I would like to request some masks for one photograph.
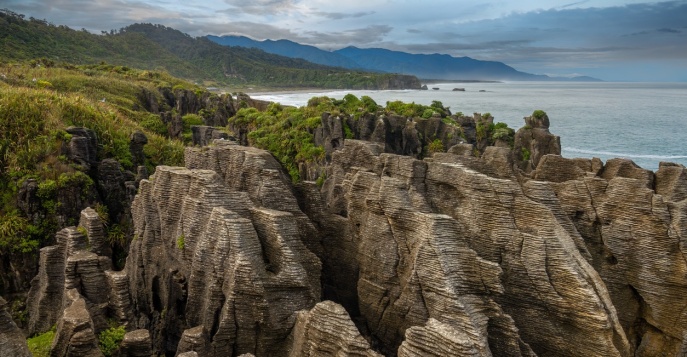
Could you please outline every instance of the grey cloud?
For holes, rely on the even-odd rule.
[[[657,30],[658,32],[669,33],[681,33],[681,31],[675,29],[669,28],[662,28]]]
[[[225,0],[225,3],[231,6],[231,8],[220,12],[231,14],[242,13],[254,15],[272,15],[282,13],[294,8],[294,0]]]
[[[532,42],[528,40],[509,40],[507,41],[493,41],[481,43],[466,43],[444,42],[421,44],[415,44],[403,46],[398,46],[404,48],[404,51],[426,53],[443,53],[449,51],[484,50],[496,51],[507,48],[521,47]]]
[[[408,29],[406,30],[408,33],[419,34],[423,32],[423,31],[416,29]]]
[[[380,42],[383,38],[394,29],[390,26],[386,25],[371,25],[367,27],[337,32],[306,31],[301,35],[308,37],[307,44],[327,49],[336,49],[351,45],[363,45]]]
[[[336,12],[314,12],[315,15],[323,17],[334,20],[339,20],[349,18],[358,18],[375,14],[374,10],[369,12],[344,13]]]

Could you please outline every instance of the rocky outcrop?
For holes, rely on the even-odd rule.
[[[87,309],[85,300],[76,289],[70,289],[65,295],[65,306],[58,323],[56,334],[52,343],[50,354],[51,357],[99,357],[104,356],[98,346],[98,340],[96,336],[96,331]]]
[[[548,154],[561,155],[561,150],[560,137],[551,134],[549,130],[549,118],[545,113],[541,112],[531,116],[524,118],[526,125],[517,131],[515,135],[513,150],[514,161],[518,163],[518,167],[526,173],[528,173],[537,168],[541,158]]]
[[[135,234],[124,271],[112,271],[99,242],[102,235],[95,210],[83,210],[80,228],[68,228],[58,233],[58,245],[41,250],[41,269],[30,294],[31,328],[38,333],[57,321],[59,337],[52,351],[58,356],[70,349],[91,353],[93,337],[113,318],[130,331],[120,349],[131,355],[226,356],[634,356],[680,355],[685,349],[687,278],[687,168],[663,162],[656,173],[639,168],[629,160],[568,159],[560,157],[560,140],[548,131],[548,117],[536,113],[516,135],[514,150],[485,135],[493,119],[488,115],[461,116],[454,126],[437,118],[410,121],[400,117],[362,116],[355,122],[325,114],[315,138],[327,145],[328,162],[321,188],[313,182],[293,183],[271,154],[227,140],[216,140],[206,146],[185,149],[186,167],[157,167],[154,175],[141,181],[131,209]],[[437,151],[430,157],[416,153],[426,137],[448,140],[448,132],[465,136],[472,144],[455,142],[446,153]],[[346,125],[370,141],[346,138]],[[51,305],[64,306],[64,310],[43,311]]]
[[[72,135],[67,147],[67,158],[81,166],[84,171],[90,171],[97,163],[97,136],[93,130],[81,127],[70,127],[65,130]]]
[[[264,151],[240,146],[219,144],[203,149],[187,149],[186,165],[195,169],[158,167],[152,181],[143,181],[132,208],[137,239],[132,244],[126,267],[132,294],[132,306],[137,316],[150,316],[138,321],[136,327],[150,330],[154,350],[172,352],[203,351],[209,355],[226,355],[247,353],[276,356],[284,354],[284,342],[295,322],[295,312],[312,307],[320,298],[320,260],[303,245],[304,236],[315,230],[300,210],[286,179],[275,160]]]
[[[228,134],[214,127],[208,126],[191,126],[192,136],[192,142],[194,146],[207,146],[211,144],[214,140],[219,139],[223,139],[227,140],[230,138]]]
[[[292,343],[289,357],[359,356],[378,357],[382,356],[371,349],[368,342],[362,337],[343,307],[330,301],[325,301],[317,304],[310,311],[302,311],[298,313],[297,321],[292,331]]]
[[[104,233],[103,224],[94,209],[88,208],[82,212],[79,227],[68,227],[58,232],[56,237],[57,245],[41,248],[39,273],[33,280],[27,303],[27,310],[29,314],[28,330],[30,335],[42,334],[57,324],[57,331],[51,350],[51,356],[102,356],[98,344],[97,334],[107,329],[111,321],[128,327],[134,318],[130,302],[128,281],[123,273],[112,271],[111,257],[106,255],[109,251],[104,243]]]
[[[142,330],[137,330],[126,333],[121,344],[121,355],[128,357],[148,357],[152,355],[150,334],[148,330],[140,329]]]
[[[655,176],[652,172],[641,169],[628,160],[615,159],[608,161],[598,177],[592,170],[584,177],[571,178],[561,182],[546,184],[557,198],[554,206],[550,201],[549,206],[572,223],[571,229],[579,234],[589,254],[587,258],[598,273],[607,288],[620,322],[637,356],[647,356],[659,354],[676,355],[684,342],[684,332],[687,328],[687,316],[684,311],[687,283],[684,273],[687,269],[684,244],[685,230],[685,197],[682,193],[687,187],[685,168],[679,165],[661,165]]]
[[[25,336],[12,319],[7,309],[7,302],[0,296],[0,356],[6,356],[27,357],[31,356],[27,345]]]

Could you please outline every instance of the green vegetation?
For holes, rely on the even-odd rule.
[[[160,25],[146,24],[135,24],[116,30],[104,31],[99,36],[83,30],[77,31],[63,25],[55,25],[43,20],[25,17],[8,10],[0,10],[0,61],[25,61],[46,58],[40,65],[53,64],[64,61],[75,64],[94,64],[104,61],[115,64],[120,72],[127,72],[131,67],[157,71],[161,69],[181,78],[197,81],[207,86],[230,85],[240,85],[245,86],[266,85],[274,87],[305,87],[365,89],[384,88],[398,79],[401,75],[360,72],[314,64],[303,60],[284,57],[267,53],[257,49],[221,46],[205,38],[194,38],[177,30]],[[406,80],[419,87],[419,79],[406,75]],[[43,80],[38,85],[47,87],[55,82]]]
[[[197,87],[162,73],[136,70],[104,64],[87,66],[57,65],[45,59],[24,64],[0,63],[0,154],[0,254],[34,252],[49,241],[60,227],[56,215],[63,210],[61,199],[66,195],[80,196],[82,202],[90,201],[94,190],[94,182],[81,166],[70,162],[62,152],[73,136],[64,130],[70,126],[82,126],[93,130],[98,138],[97,159],[116,158],[126,169],[133,169],[133,159],[129,148],[130,136],[136,129],[146,133],[149,142],[144,149],[147,164],[151,171],[159,164],[180,165],[183,160],[183,143],[150,131],[142,123],[156,115],[145,109],[153,100],[164,109],[164,99],[159,91],[180,84],[191,89]],[[28,220],[17,206],[17,194],[26,180],[34,180],[37,184],[36,196],[40,201],[38,219]],[[66,224],[77,224],[72,220]]]
[[[313,108],[299,108],[285,107],[278,104],[271,104],[265,112],[261,112],[254,108],[245,108],[238,111],[235,117],[229,119],[230,125],[251,129],[248,138],[251,145],[260,148],[270,151],[288,172],[294,182],[300,180],[299,163],[324,162],[324,148],[314,145],[314,129],[321,124],[318,116],[313,116],[318,111]],[[310,100],[317,106],[328,106],[332,103],[326,100],[319,102]]]
[[[532,114],[533,117],[539,119],[545,118],[543,117],[547,115],[546,114],[543,110],[535,110]]]
[[[176,245],[179,250],[183,250],[185,247],[185,237],[183,234],[179,236],[176,241]]]
[[[115,352],[119,349],[119,346],[124,337],[126,333],[124,326],[112,326],[106,330],[101,332],[99,336],[99,346],[102,353],[106,356],[113,356]]]
[[[443,152],[445,151],[444,146],[441,140],[440,139],[436,139],[429,143],[427,149],[430,154],[433,154],[439,152]]]
[[[522,160],[525,161],[529,160],[531,156],[531,153],[527,148],[523,147],[522,146],[521,151]]]
[[[508,127],[506,123],[499,122],[494,125],[491,131],[491,135],[492,141],[494,144],[497,140],[501,140],[507,142],[512,148],[514,141],[515,131],[511,128]]]
[[[53,326],[52,329],[42,334],[27,339],[27,343],[30,351],[34,357],[48,357],[50,354],[50,348],[56,332],[55,326]]]
[[[416,117],[429,118],[436,114],[443,118],[447,118],[449,113],[449,108],[443,106],[442,102],[438,101],[433,101],[431,105],[429,106],[414,103],[406,103],[399,101],[386,102],[386,111],[389,113],[394,113],[406,117]]]

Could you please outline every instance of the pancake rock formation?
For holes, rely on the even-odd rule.
[[[513,145],[486,145],[477,149],[464,142],[420,160],[407,132],[399,146],[388,132],[368,127],[372,141],[344,139],[335,120],[328,120],[320,136],[328,141],[326,179],[320,186],[308,181],[294,184],[270,153],[225,139],[185,150],[185,167],[157,167],[152,177],[141,180],[131,208],[135,233],[124,270],[113,272],[107,250],[103,247],[102,226],[92,209],[83,210],[79,227],[69,227],[57,233],[57,245],[41,249],[39,274],[34,279],[28,301],[30,334],[39,334],[57,325],[51,356],[97,356],[97,337],[113,321],[127,329],[119,355],[232,356],[684,356],[687,351],[687,167],[663,162],[656,173],[642,169],[629,160],[567,159],[560,156],[560,139],[549,132],[548,117],[526,118],[526,127],[517,132]],[[21,356],[22,344],[4,342],[17,333],[5,319],[0,319],[0,348],[14,348]],[[377,122],[391,128],[388,119]]]

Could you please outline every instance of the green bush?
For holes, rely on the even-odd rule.
[[[99,346],[102,353],[106,356],[112,356],[118,349],[120,344],[123,339],[126,332],[124,326],[115,326],[109,328],[106,330],[101,332],[99,336]]]
[[[27,342],[29,350],[32,353],[34,357],[47,357],[50,355],[50,351],[51,345],[55,335],[55,326],[53,326],[51,330],[39,335],[27,339]]]
[[[547,114],[542,110],[535,110],[532,114],[533,117],[538,119],[542,119]]]
[[[499,123],[495,124],[492,131],[492,141],[495,142],[498,140],[502,140],[507,142],[512,147],[514,140],[515,131],[507,126],[507,124],[499,122]]]
[[[141,126],[149,131],[157,134],[163,136],[168,136],[168,130],[167,126],[161,119],[159,115],[151,114],[145,119],[140,122]]]
[[[190,131],[192,125],[204,125],[203,119],[200,115],[194,114],[187,114],[182,117],[183,127],[183,131]]]
[[[439,152],[445,152],[443,142],[439,139],[434,139],[428,146],[428,152],[431,154]]]

